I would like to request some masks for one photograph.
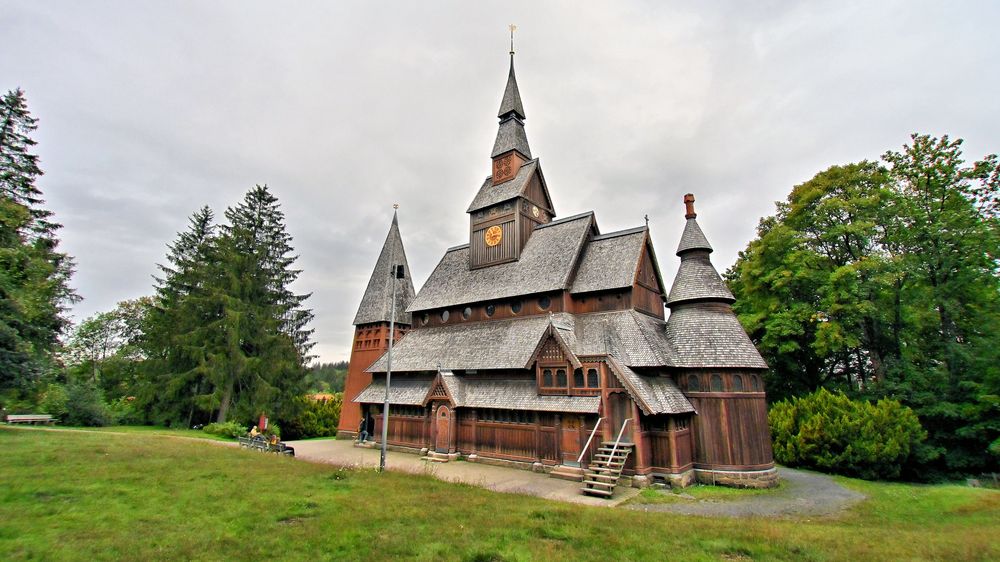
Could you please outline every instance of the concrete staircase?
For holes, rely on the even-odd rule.
[[[622,470],[628,457],[633,450],[634,443],[619,443],[616,450],[614,442],[603,442],[588,469],[584,471],[584,478],[582,490],[584,494],[608,498],[612,497],[621,475]]]

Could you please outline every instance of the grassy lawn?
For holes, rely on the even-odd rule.
[[[118,426],[96,427],[68,426],[58,425],[55,429],[69,429],[82,431],[86,431],[110,433],[123,433],[166,436],[171,436],[195,438],[224,441],[235,441],[235,439],[206,433],[200,430],[170,428],[162,426]]]
[[[841,480],[872,498],[835,520],[715,519],[562,504],[531,497],[497,493],[417,475],[346,470],[196,441],[89,432],[58,432],[0,429],[0,482],[0,560],[324,559],[339,560],[876,560],[1000,560],[1000,492],[954,486],[922,486]]]
[[[766,489],[742,489],[698,484],[682,489],[672,490],[668,488],[664,489],[656,488],[647,488],[641,491],[638,495],[627,502],[631,504],[645,504],[668,503],[690,501],[684,495],[692,497],[697,500],[717,500],[722,501],[738,499],[750,496],[770,495],[783,489],[780,483],[777,487]]]

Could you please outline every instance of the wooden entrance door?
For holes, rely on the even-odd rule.
[[[610,411],[610,428],[610,440],[614,441],[617,437],[625,420],[632,417],[631,399],[624,393],[615,393],[608,396],[608,404]],[[633,430],[635,426],[635,420],[630,420],[622,436],[622,442],[632,443],[633,439]]]
[[[451,418],[450,408],[442,405],[438,407],[436,417],[436,430],[435,451],[441,453],[449,453]]]
[[[581,437],[582,417],[574,415],[563,415],[562,420],[560,449],[563,465],[578,466],[578,458],[582,448],[581,441]]]

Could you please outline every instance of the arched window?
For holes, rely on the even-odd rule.
[[[741,376],[737,374],[733,376],[732,381],[732,392],[744,392],[743,380]]]
[[[543,387],[553,387],[553,380],[552,373],[551,369],[543,369]]]
[[[584,375],[582,369],[575,369],[574,372],[574,387],[581,388],[585,386]]]
[[[760,391],[760,383],[759,378],[755,375],[751,375],[751,387],[752,391],[756,392]]]
[[[688,376],[688,390],[696,392],[700,390],[700,385],[699,376],[692,374]]]
[[[717,374],[712,374],[710,381],[710,387],[712,392],[723,392],[723,385],[721,376]]]
[[[597,388],[600,386],[599,379],[599,375],[597,369],[588,369],[587,374],[587,386],[590,388]]]
[[[558,369],[556,372],[556,387],[567,387],[567,375],[565,369]]]

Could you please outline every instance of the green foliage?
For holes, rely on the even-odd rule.
[[[994,154],[966,167],[961,159],[961,141],[913,134],[911,144],[885,154],[880,163],[865,162],[832,167],[795,188],[773,217],[762,219],[757,235],[726,275],[737,301],[733,308],[771,367],[765,379],[771,401],[802,395],[821,387],[843,390],[863,399],[893,398],[914,409],[928,431],[928,446],[915,462],[925,462],[919,472],[926,477],[951,476],[998,469],[997,459],[987,449],[1000,435],[1000,289],[997,264],[1000,257],[1000,167]]]
[[[13,390],[22,398],[33,395],[47,369],[51,354],[58,344],[58,337],[68,323],[64,315],[65,306],[79,299],[68,286],[73,266],[71,257],[56,250],[59,242],[55,234],[60,226],[51,221],[52,213],[41,206],[44,202],[35,181],[43,174],[38,165],[38,156],[30,151],[36,143],[29,135],[37,128],[37,121],[28,111],[23,91],[17,89],[0,97],[0,391]]]
[[[212,423],[205,425],[202,429],[203,432],[216,435],[235,438],[245,436],[250,430],[244,425],[234,421],[228,421],[230,422],[218,423]]]
[[[57,383],[51,383],[45,387],[39,398],[39,408],[41,413],[49,414],[56,418],[64,419],[68,412],[69,395],[65,386]]]
[[[330,393],[343,392],[348,368],[348,362],[344,361],[332,363],[319,363],[311,366],[307,372],[305,382],[308,392],[315,393]]]
[[[104,426],[113,424],[115,420],[104,400],[103,392],[95,383],[88,381],[72,381],[66,387],[67,396],[65,422],[70,425],[87,426]]]
[[[852,400],[840,392],[832,393],[822,388],[811,394],[776,403],[770,408],[769,419],[772,433],[775,459],[782,464],[815,469],[868,479],[899,478],[904,465],[916,451],[927,435],[913,411],[894,400],[883,399],[874,404],[861,400]]]
[[[282,422],[286,432],[285,439],[297,439],[313,437],[324,437],[336,435],[342,406],[343,394],[338,392],[333,394],[333,398],[325,400],[313,400],[307,397],[301,397],[299,401],[299,414],[293,418]]]

